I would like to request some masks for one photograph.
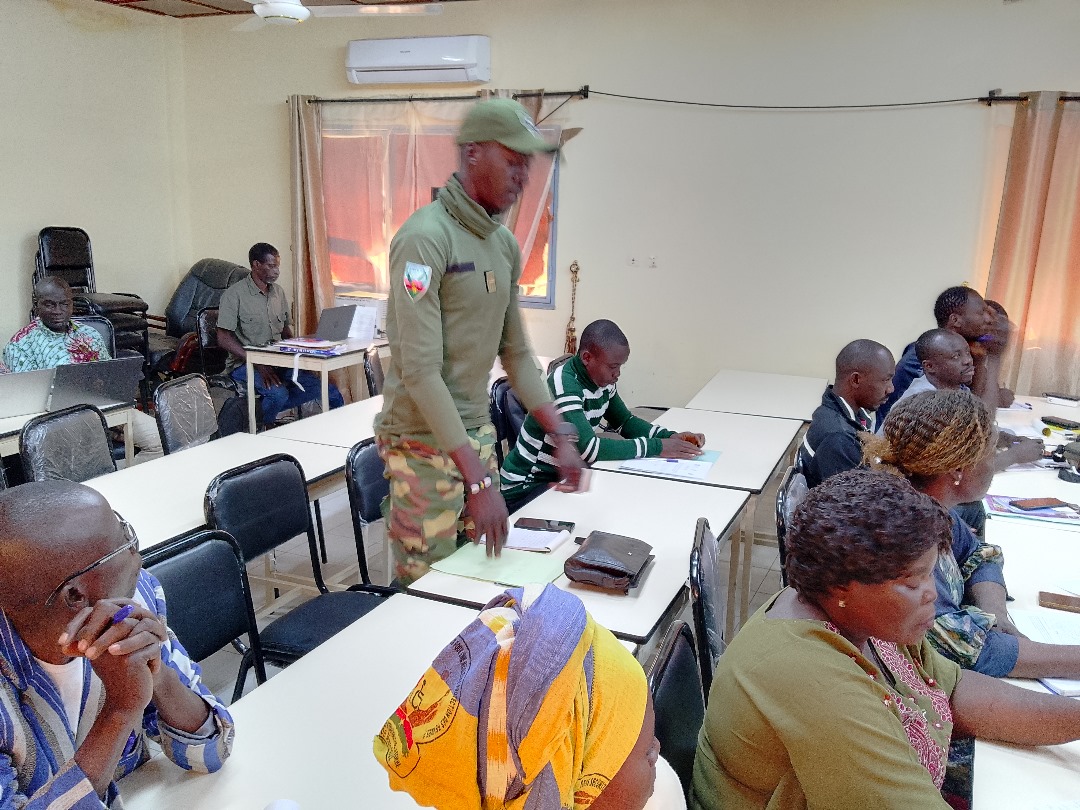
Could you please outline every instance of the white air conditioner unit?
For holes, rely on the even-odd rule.
[[[352,83],[361,84],[477,83],[490,81],[490,41],[488,36],[461,36],[355,40],[348,43],[346,66],[347,79]]]

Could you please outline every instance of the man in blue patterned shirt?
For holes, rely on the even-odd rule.
[[[85,809],[122,806],[115,780],[148,760],[147,739],[156,740],[167,757],[185,769],[206,772],[218,770],[231,751],[234,724],[224,705],[201,683],[201,672],[165,624],[165,600],[159,583],[139,565],[138,542],[130,526],[118,518],[101,495],[87,487],[65,481],[31,482],[0,493],[0,807]]]

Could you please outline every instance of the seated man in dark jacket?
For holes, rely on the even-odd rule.
[[[809,487],[814,487],[829,476],[860,466],[862,458],[862,444],[857,434],[866,431],[873,432],[875,425],[875,411],[893,391],[892,377],[895,365],[891,352],[881,344],[865,338],[851,342],[836,357],[835,383],[827,388],[822,397],[822,403],[815,411],[799,452],[800,462]]]

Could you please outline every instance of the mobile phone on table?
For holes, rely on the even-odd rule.
[[[1075,421],[1055,416],[1045,416],[1040,419],[1046,425],[1066,430],[1076,430],[1080,429],[1080,422]]]
[[[1059,499],[1050,497],[1044,498],[1034,498],[1014,499],[1009,501],[1009,505],[1020,510],[1027,511],[1050,508],[1067,507],[1071,505]]]
[[[516,520],[514,524],[515,528],[557,532],[565,531],[572,532],[575,526],[575,522],[549,519],[522,517]]]

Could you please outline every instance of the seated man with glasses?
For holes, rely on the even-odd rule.
[[[165,624],[165,599],[159,582],[140,567],[138,540],[130,524],[114,513],[101,495],[87,487],[63,480],[27,484],[0,492],[0,795],[4,806],[95,808],[114,805],[119,795],[115,780],[149,759],[148,738],[158,742],[166,756],[185,769],[206,772],[217,771],[232,749],[233,721],[222,703],[202,684],[200,671]]]

